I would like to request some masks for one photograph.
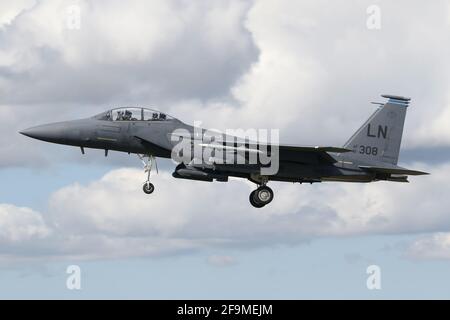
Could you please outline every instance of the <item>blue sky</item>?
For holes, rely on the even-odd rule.
[[[182,2],[178,0],[130,1],[44,0],[24,0],[0,3],[0,298],[365,298],[448,298],[450,251],[449,187],[450,171],[450,61],[450,4],[443,0],[431,4],[419,1],[309,1],[251,0]],[[175,165],[169,160],[159,161],[160,173],[152,178],[157,190],[149,197],[141,192],[145,175],[136,156],[111,152],[107,159],[101,151],[87,150],[84,156],[75,148],[48,144],[21,136],[17,131],[38,124],[91,116],[112,107],[136,105],[157,108],[189,123],[200,120],[204,127],[222,129],[257,128],[280,129],[280,142],[301,145],[342,145],[373,111],[372,101],[381,101],[380,94],[412,96],[406,122],[399,165],[432,173],[428,176],[412,178],[410,185],[381,182],[366,185],[331,183],[308,185],[270,183],[276,194],[272,204],[258,211],[248,204],[248,194],[255,186],[247,181],[233,179],[227,184],[175,180],[171,175]],[[80,265],[82,290],[67,290],[68,265]],[[366,268],[376,264],[381,270],[381,290],[368,290]],[[367,24],[375,4],[380,13],[380,28],[371,29]],[[73,13],[79,12],[80,24],[73,24]]]

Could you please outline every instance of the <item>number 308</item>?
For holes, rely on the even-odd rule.
[[[377,147],[367,146],[361,145],[359,148],[359,153],[362,154],[371,155],[376,156],[378,153],[378,149]]]

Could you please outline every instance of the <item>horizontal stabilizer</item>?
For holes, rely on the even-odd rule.
[[[401,167],[385,167],[365,166],[359,166],[361,169],[377,173],[381,173],[399,175],[427,175],[430,174],[425,172],[419,171],[406,169]]]

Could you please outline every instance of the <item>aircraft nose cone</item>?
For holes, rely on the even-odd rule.
[[[32,127],[32,128],[25,129],[20,131],[19,133],[26,136],[33,138],[37,138],[40,134],[39,133],[40,130],[36,129],[36,127]]]
[[[19,133],[26,136],[36,139],[51,142],[56,142],[62,138],[63,138],[63,128],[58,124],[47,124],[29,128],[21,131]]]

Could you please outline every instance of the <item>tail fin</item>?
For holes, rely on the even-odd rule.
[[[410,99],[405,97],[388,95],[382,95],[382,97],[389,99],[386,103],[381,105],[374,113],[350,139],[345,143],[344,147],[353,151],[343,155],[344,159],[355,160],[368,163],[381,162],[397,165],[401,142],[406,112]]]

